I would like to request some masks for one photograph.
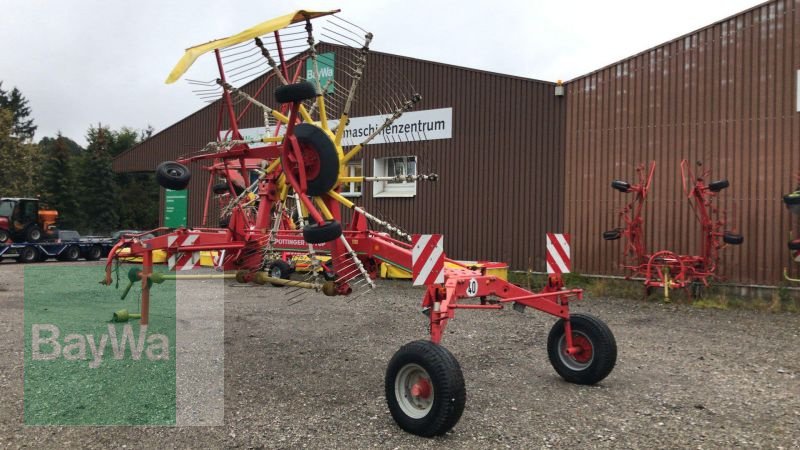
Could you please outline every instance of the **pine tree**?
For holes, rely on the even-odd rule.
[[[59,133],[55,139],[45,138],[40,141],[39,145],[43,154],[43,161],[41,170],[42,180],[42,200],[50,207],[59,210],[60,227],[67,229],[76,229],[83,223],[84,219],[79,203],[79,188],[76,175],[76,166],[78,159],[75,148],[80,152],[80,147],[73,141],[64,137]]]
[[[29,119],[31,112],[28,101],[15,86],[10,92],[2,90],[2,82],[0,82],[0,108],[12,111],[12,128],[11,135],[25,141],[31,141],[37,128],[33,123],[33,119]]]
[[[41,162],[41,154],[37,145],[26,142],[14,135],[14,115],[10,109],[0,107],[0,196],[11,197],[30,197],[39,194],[39,170]]]
[[[118,199],[118,190],[114,173],[112,169],[112,160],[109,150],[111,144],[113,144],[114,134],[100,123],[97,128],[90,127],[87,134],[88,145],[80,165],[79,176],[80,194],[80,206],[86,219],[82,227],[84,232],[99,233],[109,233],[119,228],[119,216],[117,212],[120,206]]]

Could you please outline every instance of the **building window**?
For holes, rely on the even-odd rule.
[[[417,161],[415,156],[404,156],[402,157],[379,158],[374,160],[374,173],[376,177],[400,177],[413,176],[417,175],[416,166]],[[399,180],[381,181],[374,182],[374,197],[412,197],[416,195],[416,181]]]
[[[360,197],[362,194],[362,189],[363,183],[350,182],[341,184],[341,194],[346,197]],[[349,162],[347,169],[347,177],[359,177],[363,176],[363,164],[361,160],[356,162]]]

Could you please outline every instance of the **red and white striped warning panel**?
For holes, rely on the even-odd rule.
[[[169,270],[192,270],[200,264],[200,251],[195,251],[193,252],[177,252],[170,255],[168,259],[168,266]],[[189,234],[180,238],[177,236],[168,236],[168,246],[172,247],[174,243],[178,247],[192,245],[197,240],[198,236],[197,234]]]
[[[569,234],[546,233],[546,247],[547,251],[546,258],[547,274],[556,274],[571,273],[570,238]]]
[[[436,234],[432,235],[412,235],[412,284],[416,286],[423,285],[438,284],[444,282],[444,264],[443,239],[442,235]]]

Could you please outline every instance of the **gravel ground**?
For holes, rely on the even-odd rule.
[[[388,361],[402,343],[426,337],[426,319],[418,312],[422,293],[405,282],[381,281],[378,290],[355,300],[310,295],[302,302],[289,307],[280,288],[225,288],[225,426],[216,427],[23,427],[22,264],[0,263],[0,347],[4,356],[0,362],[0,446],[40,448],[64,447],[105,448],[335,447],[340,448],[426,448],[442,446],[473,448],[800,448],[800,316],[735,310],[719,311],[612,298],[587,298],[573,308],[605,319],[617,338],[619,353],[617,366],[608,378],[593,388],[562,382],[548,362],[545,343],[553,318],[534,311],[461,311],[450,325],[443,343],[460,361],[467,383],[467,405],[461,420],[451,432],[441,438],[425,439],[404,433],[394,424],[384,403],[383,376]]]

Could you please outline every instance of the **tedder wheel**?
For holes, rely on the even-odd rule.
[[[38,225],[32,223],[25,231],[25,238],[26,242],[39,242],[42,238],[42,232]]]
[[[315,98],[317,94],[315,86],[309,82],[306,81],[297,83],[285,85],[278,87],[275,91],[275,98],[278,104],[282,104],[286,103],[299,102],[310,99]]]
[[[77,261],[80,256],[80,248],[75,245],[71,245],[66,248],[58,255],[58,259],[64,261]]]
[[[32,263],[37,261],[39,257],[39,251],[35,247],[31,246],[25,246],[20,252],[18,258],[17,257],[18,262],[25,263]]]
[[[5,243],[8,241],[10,236],[9,235],[8,231],[4,230],[5,229],[0,229],[0,244]]]
[[[291,272],[291,268],[288,263],[282,260],[276,260],[268,265],[267,270],[269,276],[273,278],[285,279],[289,279]],[[283,287],[284,285],[272,283],[273,286],[279,287]]]
[[[307,178],[307,185],[306,194],[310,196],[317,196],[327,193],[335,186],[339,176],[339,159],[335,144],[327,134],[319,127],[306,123],[297,125],[294,129],[294,134],[300,146]],[[284,162],[284,166],[297,173],[297,162]]]
[[[89,261],[93,261],[98,260],[102,257],[102,250],[101,246],[97,245],[92,245],[88,250],[85,256],[85,259]]]
[[[723,241],[727,244],[734,245],[738,245],[742,244],[744,239],[742,235],[730,232],[725,232],[723,235]]]
[[[708,184],[708,187],[710,191],[715,192],[719,192],[724,189],[729,187],[730,185],[729,181],[726,179],[722,179],[720,180],[714,181]]]
[[[167,161],[160,163],[156,169],[156,178],[159,185],[165,188],[173,190],[184,190],[189,184],[191,177],[191,173],[188,167],[182,164],[172,161]]]
[[[610,183],[612,188],[621,192],[626,193],[628,192],[630,188],[630,184],[628,182],[621,180],[614,180]]]
[[[614,336],[608,326],[596,317],[586,314],[571,314],[570,319],[573,344],[580,349],[571,355],[567,351],[567,344],[564,323],[564,319],[560,319],[552,328],[549,334],[547,345],[549,359],[558,374],[567,381],[578,384],[590,385],[599,382],[609,375],[615,365],[617,356],[617,348]]]
[[[457,360],[446,348],[429,341],[421,340],[406,344],[395,353],[388,365],[385,380],[385,389],[388,406],[392,416],[399,426],[406,431],[424,437],[442,435],[454,427],[462,415],[466,399],[466,394],[463,375]]]
[[[332,241],[338,238],[342,235],[342,230],[341,225],[338,221],[330,220],[321,225],[314,223],[307,225],[303,228],[303,236],[305,241],[312,244],[318,244]]]

